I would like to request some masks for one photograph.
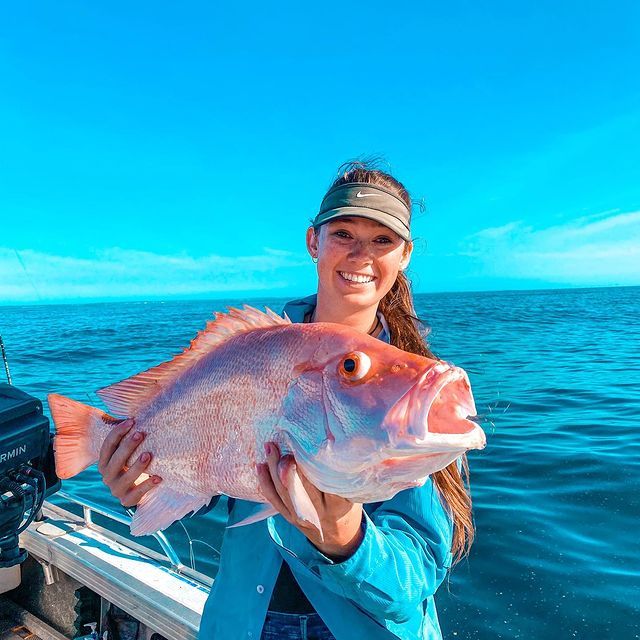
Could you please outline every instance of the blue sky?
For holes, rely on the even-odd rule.
[[[0,22],[0,304],[57,301],[304,294],[315,287],[314,269],[304,250],[304,231],[342,161],[371,154],[382,155],[416,200],[424,198],[427,210],[414,216],[416,244],[411,273],[417,292],[640,284],[640,82],[640,5],[634,2],[440,3],[310,3],[243,3],[234,8],[196,2],[83,3],[64,2],[5,5]]]

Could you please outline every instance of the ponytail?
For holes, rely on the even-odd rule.
[[[461,465],[456,461],[431,476],[434,483],[453,520],[454,528],[451,552],[455,563],[469,552],[475,533],[472,515],[472,505],[468,487],[469,472],[466,454],[461,457]],[[395,283],[379,304],[379,310],[384,316],[391,332],[391,344],[403,350],[430,358],[435,359],[425,339],[428,332],[422,325],[415,312],[409,281],[403,272],[399,272]]]

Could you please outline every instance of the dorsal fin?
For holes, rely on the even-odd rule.
[[[263,312],[246,305],[241,309],[229,308],[228,313],[215,312],[213,321],[208,322],[204,330],[199,332],[184,352],[176,356],[171,360],[97,391],[98,395],[103,401],[111,412],[124,416],[134,416],[139,413],[139,409],[150,402],[189,367],[233,336],[257,329],[292,324],[288,317],[282,318],[268,308]]]

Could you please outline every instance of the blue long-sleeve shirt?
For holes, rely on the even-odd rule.
[[[452,522],[441,503],[432,481],[428,479],[422,487],[405,490],[385,502],[364,505],[363,518],[364,538],[353,555],[341,562],[334,562],[314,547],[300,531],[279,515],[251,525],[226,530],[222,546],[220,567],[203,613],[199,636],[201,640],[223,639],[228,640],[260,638],[272,592],[283,561],[287,562],[304,593],[337,640],[364,638],[375,640],[399,638],[409,640],[435,640],[441,637],[433,595],[445,576],[451,561]],[[285,311],[294,322],[303,322],[305,314],[316,304],[314,296],[287,304]],[[259,505],[252,502],[236,500],[230,513],[229,524],[233,524],[251,515]],[[380,338],[389,340],[385,324],[385,330]]]

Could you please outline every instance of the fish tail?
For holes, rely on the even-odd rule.
[[[96,419],[108,416],[103,411],[57,394],[48,394],[48,401],[56,430],[54,445],[56,472],[61,479],[66,479],[76,475],[98,460],[98,455],[92,441],[92,425]]]

